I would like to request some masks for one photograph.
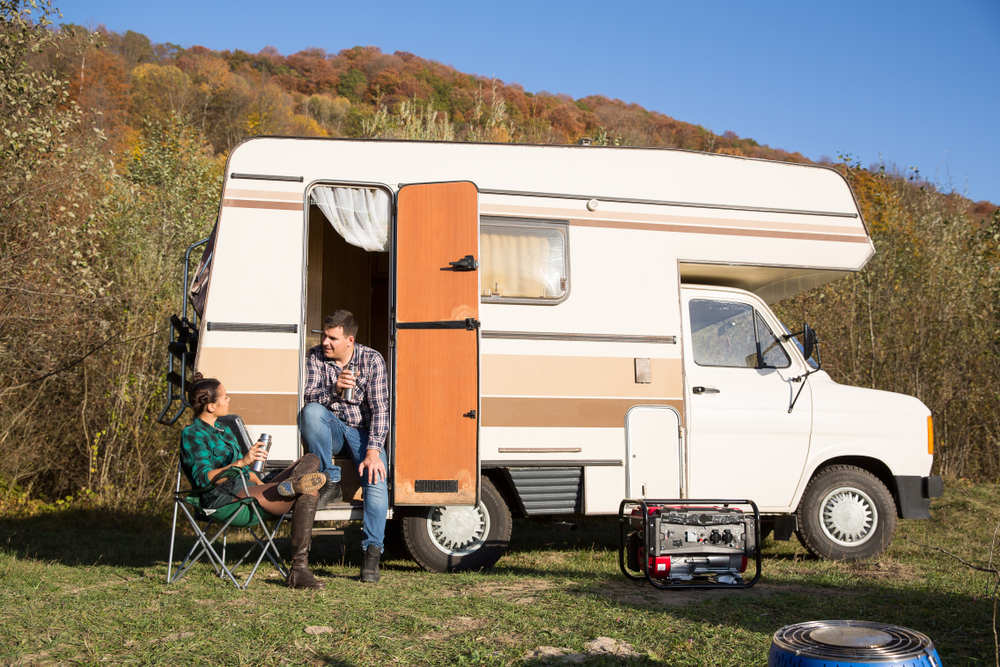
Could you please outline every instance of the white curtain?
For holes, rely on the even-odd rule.
[[[481,284],[483,296],[550,299],[559,298],[566,292],[563,279],[566,274],[565,263],[564,237],[558,230],[492,226],[484,224],[481,229],[480,242],[481,264]]]
[[[312,200],[319,207],[336,231],[349,243],[369,251],[386,251],[388,247],[389,199],[385,192],[375,189],[336,187],[317,187],[312,190]]]

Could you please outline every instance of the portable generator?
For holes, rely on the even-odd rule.
[[[748,588],[758,581],[761,571],[759,510],[752,500],[680,500],[624,499],[619,508],[619,566],[627,578],[634,580],[645,579],[655,587],[665,589],[688,588]],[[755,561],[756,572],[751,580],[744,581],[750,559]]]

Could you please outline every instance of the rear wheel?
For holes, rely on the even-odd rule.
[[[851,561],[880,555],[891,543],[896,524],[896,507],[890,492],[880,480],[870,473],[856,466],[838,465],[823,469],[810,481],[797,511],[798,527],[797,536],[805,548],[820,558]]]
[[[512,526],[510,511],[499,492],[487,478],[483,477],[481,481],[481,498],[478,506],[443,506],[433,507],[417,515],[404,517],[402,521],[403,540],[413,559],[427,570],[437,572],[486,569],[493,566],[503,555],[509,542]]]

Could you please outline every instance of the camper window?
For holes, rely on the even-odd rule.
[[[535,221],[517,221],[482,218],[480,236],[482,301],[487,302],[528,303],[559,303],[567,296],[569,280],[567,224]]]

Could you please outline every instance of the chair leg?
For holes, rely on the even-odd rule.
[[[171,577],[174,558],[174,552],[175,540],[177,525],[178,507],[175,501],[173,511],[173,516],[172,529],[169,554],[168,567],[167,583],[174,583]]]

